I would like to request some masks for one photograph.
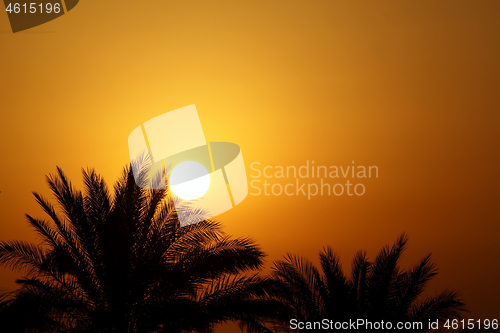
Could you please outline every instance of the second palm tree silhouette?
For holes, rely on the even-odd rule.
[[[305,258],[289,255],[283,260],[276,262],[272,275],[275,282],[274,297],[289,309],[288,318],[294,318],[294,323],[320,322],[325,318],[338,322],[355,321],[359,319],[372,322],[384,321],[394,323],[394,329],[397,322],[423,322],[422,329],[402,329],[406,332],[423,332],[428,330],[427,325],[429,321],[461,318],[464,305],[455,292],[445,291],[436,296],[422,299],[422,294],[427,284],[437,273],[435,265],[430,262],[430,255],[426,256],[412,268],[406,271],[399,268],[399,261],[409,238],[403,234],[391,248],[387,246],[382,249],[373,262],[368,260],[365,252],[359,251],[353,260],[351,273],[349,277],[344,274],[339,258],[329,246],[320,253],[321,271]],[[298,325],[278,324],[280,330],[288,330]],[[371,331],[368,327],[365,331]]]

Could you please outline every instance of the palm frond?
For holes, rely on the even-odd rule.
[[[0,241],[0,265],[4,266],[10,269],[19,269],[26,270],[30,273],[34,273],[40,270],[44,262],[45,256],[45,251],[39,246],[21,241]]]
[[[456,292],[444,291],[436,296],[428,298],[422,302],[413,306],[410,310],[410,318],[415,321],[442,320],[457,318],[462,319],[463,317],[463,312],[466,311],[465,305]]]

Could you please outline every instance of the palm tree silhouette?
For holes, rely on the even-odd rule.
[[[290,312],[290,317],[303,322],[320,321],[325,318],[339,322],[361,319],[372,322],[384,320],[393,323],[395,329],[397,322],[423,322],[424,329],[405,329],[406,332],[422,332],[426,331],[428,321],[443,320],[451,318],[461,318],[464,305],[455,292],[445,291],[433,297],[422,299],[422,294],[427,284],[437,273],[436,266],[430,262],[431,256],[427,255],[410,270],[402,270],[398,263],[409,239],[403,234],[392,247],[385,246],[372,263],[368,260],[365,252],[361,251],[354,256],[350,278],[344,274],[339,258],[329,246],[320,253],[321,271],[306,259],[290,255],[283,260],[275,262],[272,274],[280,291],[278,297]],[[281,325],[282,330],[289,330],[289,322]]]
[[[264,254],[254,242],[247,238],[231,238],[224,234],[218,222],[207,220],[181,228],[168,190],[154,190],[137,187],[132,168],[126,168],[111,194],[105,181],[92,170],[83,170],[85,192],[75,190],[61,169],[57,168],[57,174],[47,176],[47,182],[59,205],[60,212],[38,193],[34,193],[36,200],[50,218],[50,222],[27,215],[28,221],[44,242],[40,246],[20,241],[0,241],[0,264],[9,268],[24,270],[26,276],[17,281],[21,288],[0,299],[0,318],[4,329],[10,332],[211,332],[215,324],[230,320],[240,321],[242,326],[258,325],[273,306],[280,306],[264,296],[267,280],[251,271],[262,268]]]

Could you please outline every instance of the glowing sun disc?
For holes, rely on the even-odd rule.
[[[201,197],[208,191],[210,184],[210,175],[202,164],[192,161],[187,161],[179,164],[174,168],[170,176],[171,189],[175,195],[185,200],[193,200]],[[184,181],[189,178],[191,180]]]

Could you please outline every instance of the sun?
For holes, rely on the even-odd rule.
[[[193,200],[201,197],[208,191],[210,184],[210,175],[204,166],[199,163],[192,161],[188,161],[178,164],[172,171],[170,178],[171,189],[175,195],[185,200]]]

